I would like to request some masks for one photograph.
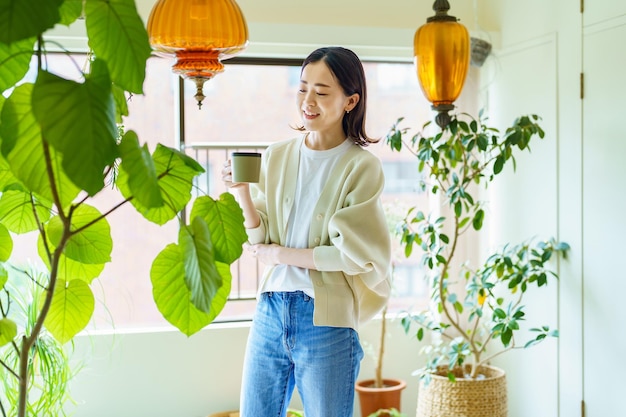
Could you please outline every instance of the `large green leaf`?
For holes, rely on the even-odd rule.
[[[200,217],[194,217],[190,226],[184,226],[179,229],[179,246],[182,252],[184,262],[185,276],[185,281],[191,292],[191,302],[200,310],[208,313],[210,310],[211,302],[213,298],[222,284],[221,276],[217,272],[209,228],[205,221]]]
[[[24,77],[28,70],[33,52],[33,47],[35,42],[35,38],[28,38],[8,45],[0,42],[0,92],[4,91],[13,86]]]
[[[139,94],[143,93],[143,84],[145,76],[146,61],[152,52],[146,29],[138,13],[133,0],[86,0],[85,7],[86,26],[90,46],[94,51],[97,57],[107,62],[111,76],[112,81],[127,91]]]
[[[164,206],[164,202],[161,196],[155,166],[146,143],[140,147],[137,135],[134,131],[128,131],[124,135],[120,144],[119,148],[122,161],[121,167],[128,175],[128,184],[131,194],[145,207],[152,208]]]
[[[209,226],[210,233],[216,260],[227,264],[231,264],[241,256],[243,248],[243,243],[247,241],[247,235],[243,225],[244,219],[242,211],[232,194],[228,193],[223,193],[217,201],[213,200],[210,196],[204,196],[197,198],[194,202],[191,212],[190,218],[192,219],[197,216],[202,217]]]
[[[31,141],[38,142],[41,134],[40,129],[35,119],[32,115],[31,98],[34,85],[31,83],[25,83],[15,89],[3,105],[0,117],[0,135],[2,138],[2,144],[1,148],[2,154],[6,157],[10,152],[20,138]]]
[[[7,228],[2,224],[0,224],[0,262],[4,262],[8,260],[11,254],[13,247],[13,241],[9,232]]]
[[[48,201],[53,201],[52,189],[50,185],[43,146],[41,139],[37,141],[30,141],[26,138],[20,138],[15,146],[7,158],[15,177],[20,180],[22,184],[35,193],[43,197]],[[56,185],[56,190],[60,200],[61,204],[65,207],[71,203],[75,197],[79,194],[80,190],[65,174],[62,168],[62,163],[60,154],[52,148],[49,148],[50,161]]]
[[[113,85],[112,88],[113,93],[116,106],[116,121],[119,125],[124,123],[123,116],[128,116],[129,114],[128,105],[126,95],[124,90],[117,85]]]
[[[62,165],[70,180],[93,196],[104,187],[104,168],[112,164],[117,156],[117,127],[115,121],[115,106],[105,62],[97,60],[92,63],[92,73],[82,84],[59,77],[45,71],[40,71],[32,95],[33,112],[41,127],[43,138],[63,154]]]
[[[93,314],[95,303],[94,295],[86,282],[79,280],[73,280],[69,282],[63,281],[59,281],[55,287],[51,307],[44,323],[47,329],[54,337],[58,341],[63,344],[69,341],[77,334],[86,327]]]
[[[63,0],[0,0],[0,43],[8,44],[20,40],[36,36],[51,28],[60,21],[59,7]]]
[[[53,201],[52,189],[49,182],[43,145],[41,137],[41,132],[32,112],[31,103],[33,84],[24,84],[16,88],[4,107],[2,114],[2,124],[0,130],[5,131],[2,149],[14,175],[30,190],[50,201]],[[57,190],[62,204],[66,206],[77,196],[80,190],[69,180],[61,168],[60,155],[52,148],[49,152]],[[0,176],[2,172],[0,163]]]
[[[107,264],[87,264],[77,261],[72,260],[63,254],[61,254],[59,258],[57,273],[57,278],[61,280],[68,281],[76,279],[83,280],[89,284],[102,273],[106,265]],[[43,244],[43,239],[40,234],[37,245],[38,254],[48,269],[51,267],[48,255]]]
[[[59,10],[61,18],[60,23],[64,25],[68,26],[75,21],[81,16],[83,7],[83,0],[64,0]]]
[[[185,271],[182,253],[178,245],[170,244],[157,256],[153,262],[150,273],[153,289],[153,294],[156,305],[164,318],[186,335],[190,336],[212,322],[222,310],[230,293],[231,285],[231,275],[229,266],[221,263],[215,263],[216,268],[222,279],[222,285],[212,299],[210,312],[206,313],[197,309],[191,301],[191,294],[185,282]]]
[[[30,194],[19,190],[9,190],[4,192],[0,198],[0,220],[11,232],[19,234],[30,232],[38,229],[38,224],[33,211]],[[36,200],[34,200],[35,204],[35,211],[40,222],[45,222],[50,216],[50,210]]]
[[[10,188],[19,188],[23,189],[18,179],[14,175],[9,164],[4,157],[0,153],[0,192],[4,192],[6,190]]]
[[[130,203],[148,220],[159,225],[163,225],[175,217],[177,213],[181,211],[190,200],[191,196],[192,181],[195,176],[204,171],[201,166],[190,158],[171,148],[158,144],[152,156],[156,169],[159,187],[165,203],[163,207],[151,208],[146,207],[137,200],[133,198]],[[124,170],[120,170],[116,184],[123,195],[127,198],[133,197],[128,184],[129,179]]]
[[[3,317],[0,321],[0,347],[5,345],[11,342],[17,335],[17,327],[16,323],[11,320]]]
[[[176,149],[170,148],[166,148],[176,156],[183,161],[184,164],[193,170],[197,173],[201,173],[205,172],[204,168],[194,159],[180,151]]]
[[[66,257],[85,264],[103,264],[109,262],[113,244],[111,236],[109,223],[96,208],[84,204],[77,207],[72,216],[71,223],[71,231],[75,231],[87,225],[90,225],[80,232],[71,236],[67,242],[63,252]],[[48,236],[52,245],[58,247],[62,238],[63,232],[63,224],[59,216],[55,216],[50,221],[47,227]]]

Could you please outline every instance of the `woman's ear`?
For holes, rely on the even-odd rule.
[[[360,99],[360,95],[356,93],[348,97],[347,106],[346,104],[345,111],[347,112],[351,111],[358,103]]]

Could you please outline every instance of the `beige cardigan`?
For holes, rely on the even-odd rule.
[[[355,144],[342,156],[323,189],[315,209],[309,232],[309,247],[314,249],[314,262],[317,270],[310,270],[310,276],[314,286],[315,302],[314,323],[318,325],[358,329],[358,325],[370,319],[383,308],[390,294],[390,237],[380,197],[385,184],[380,161],[368,151]],[[272,144],[263,155],[260,182],[251,186],[252,197],[262,221],[257,228],[247,230],[250,243],[275,243],[284,246],[290,211],[294,202],[300,150],[303,138]],[[267,279],[273,271],[271,267],[264,270],[263,279]]]

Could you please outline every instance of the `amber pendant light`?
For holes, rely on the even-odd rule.
[[[195,97],[200,108],[205,97],[203,93],[203,83],[224,70],[223,60],[233,57],[244,50],[248,43],[248,28],[244,17],[235,0],[158,0],[150,14],[147,26],[150,43],[158,55],[169,57],[175,57],[176,61],[172,68],[173,72],[195,82],[197,91]]]
[[[467,74],[470,62],[470,38],[467,29],[457,21],[456,17],[447,14],[450,6],[447,0],[436,0],[432,8],[437,14],[428,18],[426,23],[417,30],[414,37],[414,59],[420,85],[426,97],[432,104],[432,109],[438,112],[436,122],[442,129],[451,121],[448,112],[454,109],[453,103],[461,93]]]

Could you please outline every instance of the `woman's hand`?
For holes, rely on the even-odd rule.
[[[244,226],[249,229],[258,227],[260,223],[260,219],[253,202],[250,193],[250,188],[248,183],[232,183],[232,166],[231,161],[229,158],[224,164],[222,171],[222,180],[228,189],[236,191],[233,193],[239,202],[243,211],[245,221],[244,222]]]
[[[255,244],[247,246],[247,249],[251,254],[261,262],[265,264],[270,266],[279,264],[279,255],[280,251],[283,247],[279,245],[275,244]]]
[[[266,265],[273,265],[284,264],[314,270],[316,269],[313,253],[313,249],[301,249],[284,247],[277,244],[254,244],[248,246],[247,249],[253,256]]]
[[[246,189],[249,189],[249,184],[245,183],[232,183],[232,164],[230,158],[224,162],[224,165],[222,171],[222,180],[228,189],[232,188],[243,191]]]

